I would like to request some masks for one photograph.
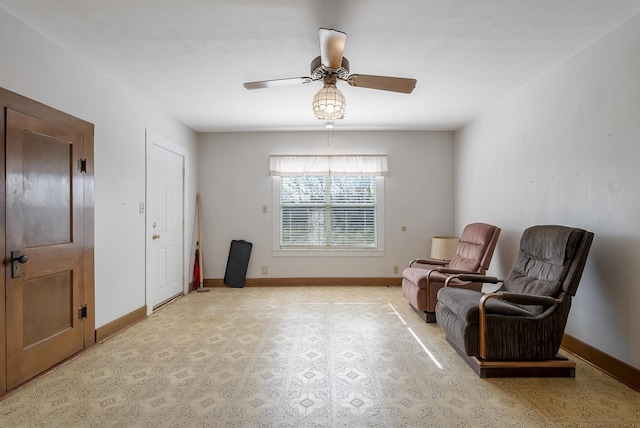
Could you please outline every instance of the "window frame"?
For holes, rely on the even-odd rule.
[[[272,191],[273,249],[273,256],[380,256],[384,256],[384,195],[385,181],[383,176],[375,176],[376,194],[376,247],[366,248],[346,248],[332,247],[304,248],[280,247],[280,238],[281,234],[280,225],[280,200],[281,180],[281,176],[272,176]]]

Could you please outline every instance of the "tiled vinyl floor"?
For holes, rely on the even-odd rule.
[[[215,288],[207,293],[192,293],[171,303],[141,322],[98,345],[0,402],[0,427],[386,427],[640,427],[640,394],[579,360],[575,379],[479,379],[448,344],[437,324],[424,324],[402,298],[400,287],[275,287],[271,288]]]

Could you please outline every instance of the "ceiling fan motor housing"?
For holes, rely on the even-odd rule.
[[[341,66],[336,69],[332,69],[322,64],[320,55],[311,62],[311,76],[313,80],[318,80],[322,78],[328,74],[333,74],[339,79],[343,80],[347,80],[349,76],[350,67],[349,66],[349,61],[344,56],[342,59]]]

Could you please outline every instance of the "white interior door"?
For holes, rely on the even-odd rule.
[[[151,133],[147,133],[148,158],[147,163],[147,278],[147,304],[149,312],[171,299],[184,292],[184,165],[185,160],[184,156],[176,152],[161,138]]]

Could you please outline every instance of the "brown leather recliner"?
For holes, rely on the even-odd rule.
[[[403,296],[407,299],[410,305],[422,318],[425,322],[436,323],[435,312],[438,291],[443,287],[447,277],[453,274],[468,273],[485,274],[488,268],[494,252],[501,229],[495,226],[484,223],[473,223],[466,226],[463,231],[455,255],[451,261],[446,261],[422,258],[413,260],[403,272],[402,287]],[[471,289],[481,291],[482,284],[454,279],[449,282],[448,286]],[[430,269],[413,267],[414,263],[435,266]]]
[[[480,292],[445,287],[440,290],[436,310],[438,322],[448,341],[480,377],[575,377],[575,363],[558,354],[572,301],[576,293],[593,239],[594,234],[583,229],[554,225],[540,225],[528,228],[523,232],[518,253],[511,270],[505,279],[463,273],[459,278],[486,283],[503,283],[495,292],[484,294]]]

